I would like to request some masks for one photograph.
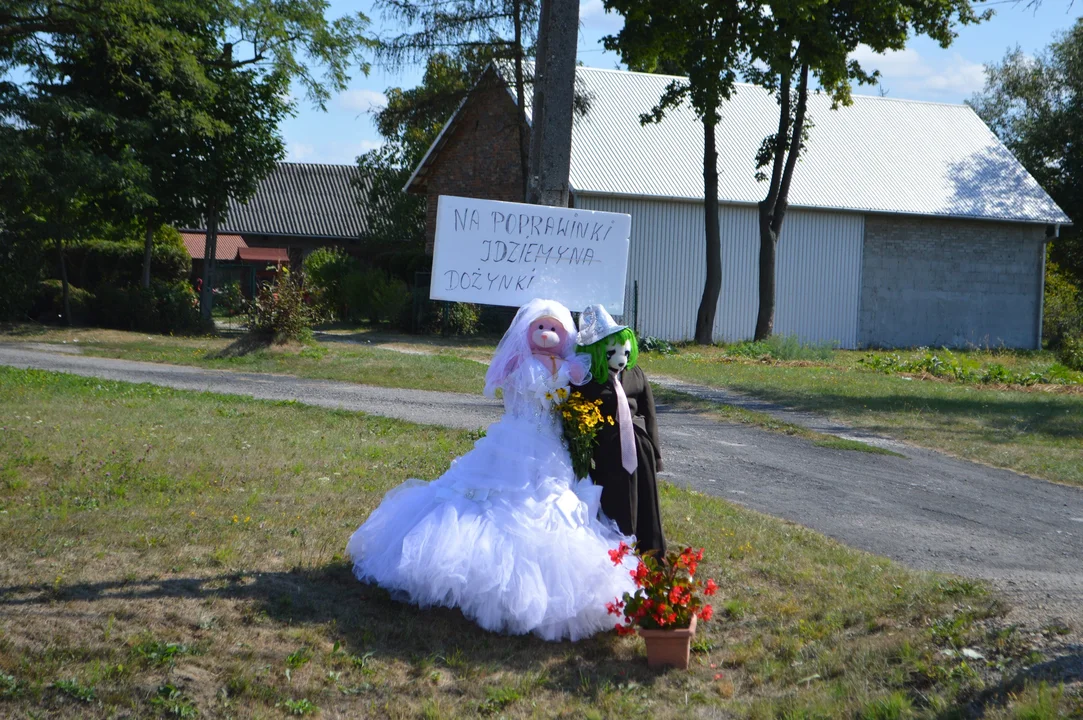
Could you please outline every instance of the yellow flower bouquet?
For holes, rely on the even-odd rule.
[[[597,444],[597,435],[604,423],[614,425],[613,417],[603,416],[600,409],[602,400],[590,401],[577,391],[573,391],[558,407],[561,414],[563,434],[569,448],[574,472],[579,479],[586,478],[593,465],[592,458],[594,449]]]

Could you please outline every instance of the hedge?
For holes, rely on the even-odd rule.
[[[70,245],[65,251],[69,282],[78,287],[96,289],[103,286],[121,287],[139,286],[142,276],[144,251],[143,246],[135,243],[116,242],[104,240],[89,240]],[[156,245],[153,249],[151,268],[152,279],[167,283],[174,283],[187,280],[191,272],[191,259],[185,248],[174,245]],[[51,274],[56,276],[56,268],[52,267]]]

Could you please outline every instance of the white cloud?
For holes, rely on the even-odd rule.
[[[927,67],[917,51],[909,48],[899,51],[889,51],[883,54],[876,53],[869,47],[861,44],[850,57],[860,62],[866,71],[879,70],[883,76],[893,76],[910,77],[923,74],[927,71]]]
[[[345,91],[339,95],[336,102],[340,108],[362,112],[367,112],[385,107],[387,103],[387,97],[381,92],[365,89],[353,89]]]
[[[942,100],[953,102],[961,102],[984,87],[985,77],[983,65],[970,61],[958,53],[939,53],[933,58],[924,57],[912,48],[880,54],[873,52],[871,48],[861,45],[850,57],[860,62],[866,71],[880,70],[881,76],[881,86],[894,97],[909,99]]]
[[[312,143],[298,142],[288,142],[287,160],[291,162],[298,162],[328,164],[354,164],[359,155],[382,146],[384,142],[377,140],[362,140],[358,142],[339,142],[333,141]]]
[[[312,157],[315,153],[316,149],[312,144],[289,142],[287,148],[287,160],[293,162],[304,162]]]
[[[941,72],[932,74],[928,79],[928,84],[932,89],[956,92],[968,97],[975,92],[979,91],[984,87],[986,75],[983,65],[971,62],[955,53],[950,64]]]

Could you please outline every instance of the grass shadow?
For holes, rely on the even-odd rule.
[[[244,357],[255,352],[268,349],[272,344],[271,339],[246,332],[221,350],[206,355],[207,359],[227,359]]]
[[[1026,668],[1003,682],[978,694],[967,706],[966,710],[971,717],[985,717],[990,711],[1003,709],[1009,707],[1013,701],[1029,687],[1039,687],[1043,685],[1054,688],[1062,686],[1073,687],[1083,683],[1083,646],[1076,645],[1070,647],[1067,653]],[[1047,717],[1036,715],[1018,715],[1018,717]]]
[[[62,326],[53,326],[32,322],[20,322],[16,323],[0,323],[0,335],[4,335],[14,337],[36,337],[44,334],[50,330],[59,328]]]
[[[237,572],[199,577],[120,579],[57,586],[46,584],[0,587],[0,608],[28,610],[50,607],[55,611],[57,602],[75,605],[105,601],[137,602],[159,600],[224,600],[250,604],[244,614],[285,627],[304,625],[325,627],[344,652],[354,657],[404,661],[419,678],[437,668],[446,668],[465,678],[482,678],[510,671],[539,683],[587,698],[630,682],[648,686],[664,672],[647,669],[645,657],[631,663],[618,652],[619,639],[609,631],[575,642],[548,642],[531,635],[506,635],[483,630],[457,610],[443,607],[423,608],[394,600],[386,590],[358,581],[345,561],[313,569],[261,573]]]

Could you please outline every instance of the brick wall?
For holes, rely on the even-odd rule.
[[[1045,239],[1043,226],[976,221],[870,215],[866,217],[862,264],[862,282],[858,337],[861,347],[964,346],[970,345],[1033,348],[1040,345],[1039,316],[1042,288],[1042,257]]]
[[[524,195],[521,172],[516,105],[504,86],[493,83],[476,89],[460,112],[454,129],[441,149],[428,175],[427,188],[426,249],[432,253],[436,222],[437,200],[440,194],[505,201],[522,202]]]

